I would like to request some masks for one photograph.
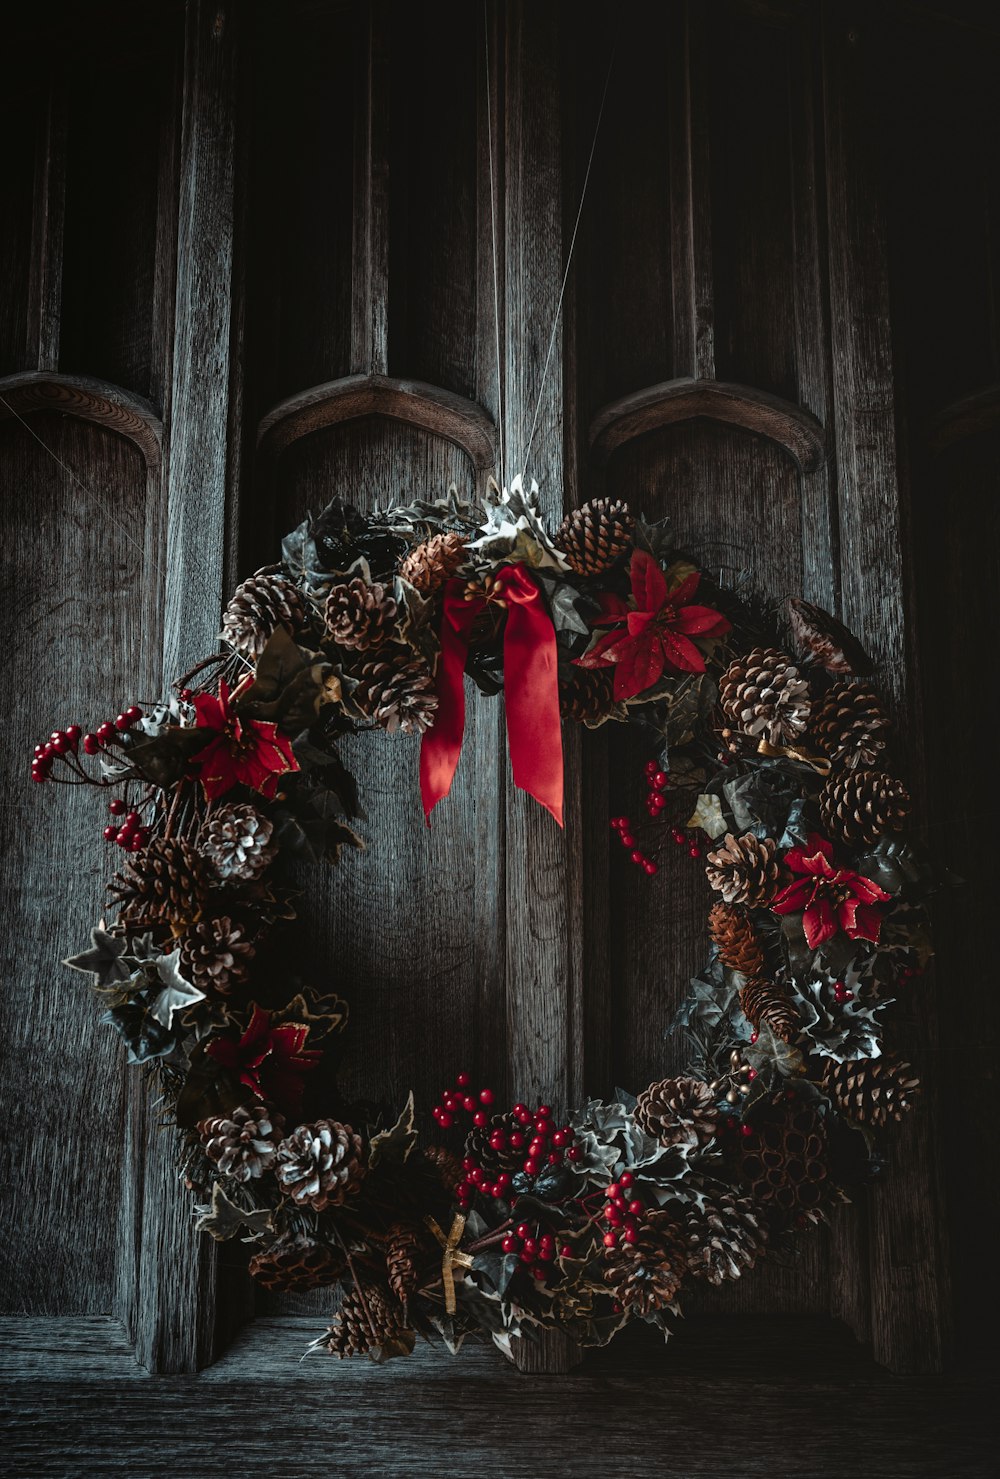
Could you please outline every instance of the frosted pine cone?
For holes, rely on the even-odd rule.
[[[222,1173],[242,1182],[259,1178],[276,1164],[278,1143],[283,1132],[283,1117],[262,1103],[236,1108],[229,1117],[219,1116],[203,1120],[197,1127],[206,1155]]]
[[[398,1340],[406,1334],[401,1308],[393,1298],[374,1284],[365,1283],[363,1287],[355,1287],[347,1292],[321,1346],[326,1352],[341,1358],[373,1352]]]
[[[293,636],[305,623],[306,616],[303,599],[296,586],[279,573],[266,568],[257,572],[239,585],[228,605],[223,620],[222,638],[240,652],[255,659],[260,655],[274,631],[281,625]]]
[[[780,865],[776,857],[777,845],[771,838],[758,839],[753,833],[747,833],[738,838],[729,832],[721,845],[706,854],[706,878],[712,888],[721,893],[725,903],[757,907],[767,905],[776,893],[781,874]]]
[[[358,683],[351,696],[351,700],[360,712],[390,732],[400,731],[406,734],[422,733],[433,725],[438,705],[433,676],[426,662],[407,648],[391,643],[381,647],[356,668]]]
[[[752,1268],[765,1251],[768,1230],[758,1219],[753,1203],[727,1187],[710,1185],[690,1188],[701,1193],[695,1200],[668,1202],[664,1210],[674,1219],[678,1242],[684,1251],[687,1271],[717,1287],[727,1280],[734,1280]]]
[[[733,661],[720,680],[720,700],[725,717],[745,734],[775,746],[789,745],[805,731],[810,713],[809,687],[790,657],[776,649],[756,647],[746,656]]]
[[[809,733],[819,748],[828,756],[836,767],[847,769],[867,769],[877,764],[886,746],[891,726],[882,706],[880,697],[869,684],[841,682],[833,683],[813,713]]]
[[[625,1310],[634,1309],[642,1318],[674,1304],[686,1266],[686,1255],[668,1215],[657,1208],[647,1214],[639,1224],[634,1241],[622,1241],[612,1249],[604,1250],[605,1265],[604,1278]]]
[[[260,876],[277,855],[277,845],[273,838],[273,822],[250,804],[225,804],[211,814],[200,839],[200,849],[221,879],[250,881]]]
[[[366,1170],[362,1155],[362,1139],[351,1127],[332,1120],[320,1120],[314,1124],[301,1126],[278,1146],[277,1178],[282,1191],[297,1204],[310,1206],[317,1211],[342,1203],[346,1197],[357,1192]]]
[[[196,988],[208,995],[228,995],[246,983],[255,950],[255,943],[247,937],[245,927],[227,916],[209,921],[201,921],[191,926],[181,938],[180,950],[181,954],[180,965],[182,973]]]
[[[391,637],[397,618],[398,610],[396,601],[387,591],[385,586],[376,582],[370,584],[356,576],[349,581],[332,586],[326,602],[325,617],[328,638],[341,647],[357,650],[366,650],[379,645]]]
[[[636,1121],[645,1132],[665,1145],[681,1143],[704,1145],[714,1137],[718,1124],[718,1114],[709,1085],[691,1077],[665,1078],[651,1085],[639,1094],[635,1110]]]

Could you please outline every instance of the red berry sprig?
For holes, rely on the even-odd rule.
[[[522,1222],[506,1233],[500,1245],[506,1254],[516,1254],[520,1262],[526,1265],[535,1281],[546,1283],[559,1272],[556,1262],[557,1258],[568,1258],[573,1256],[573,1248],[567,1243],[557,1247],[554,1234],[537,1223],[533,1228],[528,1222]]]
[[[80,725],[75,723],[62,730],[53,732],[47,742],[35,746],[31,769],[32,779],[39,784],[51,780],[66,784],[106,785],[110,782],[89,776],[80,762],[78,754],[81,747],[87,756],[94,756],[113,743],[120,742],[120,736],[144,716],[140,706],[132,705],[116,718],[115,722],[106,721],[93,733],[84,734]],[[65,765],[70,774],[52,775],[57,760]]]
[[[837,981],[834,985],[833,989],[835,1002],[840,1006],[854,999],[854,993],[848,989],[845,983],[841,981]]]
[[[661,849],[646,849],[638,843],[637,830],[627,816],[610,818],[611,828],[617,833],[621,844],[629,852],[632,863],[643,870],[646,875],[652,877],[660,870],[656,857]],[[646,808],[651,822],[667,821],[665,813],[668,805],[667,791],[671,785],[670,776],[653,760],[648,760],[644,768],[647,787]],[[691,859],[700,859],[703,851],[696,841],[679,826],[673,825],[669,833],[675,845],[683,846]]]
[[[634,1178],[631,1172],[625,1171],[606,1190],[605,1195],[607,1199],[602,1214],[607,1229],[602,1238],[604,1247],[610,1250],[617,1247],[622,1241],[631,1244],[637,1241],[641,1223],[646,1211],[645,1204],[633,1191]]]
[[[582,1152],[575,1143],[575,1133],[570,1125],[557,1126],[551,1106],[541,1102],[533,1112],[524,1103],[517,1103],[511,1112],[519,1128],[511,1130],[496,1127],[489,1136],[490,1147],[498,1151],[524,1153],[522,1168],[525,1175],[535,1178],[549,1167],[580,1159]],[[486,1109],[494,1103],[494,1092],[487,1088],[475,1093],[470,1091],[470,1076],[463,1072],[457,1076],[455,1087],[444,1092],[439,1103],[431,1112],[441,1129],[451,1128],[459,1115],[470,1113],[474,1127],[483,1128],[490,1122]],[[493,1176],[471,1156],[466,1156],[462,1163],[464,1175],[455,1193],[461,1206],[467,1207],[476,1193],[496,1199],[505,1198],[510,1194],[513,1179],[510,1172],[502,1172]]]

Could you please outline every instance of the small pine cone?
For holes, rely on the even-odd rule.
[[[195,923],[180,939],[180,969],[187,980],[208,996],[228,995],[243,986],[248,978],[250,965],[255,953],[255,943],[246,937],[246,928],[227,917]]]
[[[740,1141],[741,1170],[754,1200],[763,1204],[773,1224],[786,1224],[797,1216],[816,1221],[826,1201],[831,1199],[826,1131],[821,1117],[815,1109],[798,1100],[790,1102],[782,1097],[755,1107],[749,1123],[752,1133]]]
[[[839,1110],[849,1119],[863,1125],[883,1127],[891,1120],[899,1121],[912,1106],[919,1090],[919,1080],[909,1063],[886,1057],[840,1062],[828,1059],[822,1081],[824,1090]]]
[[[745,912],[734,905],[720,902],[711,907],[708,917],[708,928],[710,936],[718,947],[720,959],[724,965],[749,977],[759,976],[764,971],[764,953],[758,936]]]
[[[376,647],[390,638],[397,618],[397,603],[382,584],[376,582],[370,583],[357,577],[331,587],[325,606],[326,635],[338,646],[361,651]]]
[[[709,1084],[690,1077],[665,1078],[649,1086],[639,1094],[634,1114],[636,1121],[645,1132],[666,1146],[683,1142],[693,1145],[704,1145],[714,1137],[718,1126],[718,1113]]]
[[[790,997],[778,986],[764,979],[750,979],[740,992],[740,1004],[746,1018],[758,1032],[764,1026],[769,1027],[776,1037],[787,1043],[791,1043],[800,1031],[800,1022]]]
[[[281,625],[293,636],[306,622],[306,614],[302,595],[294,584],[279,573],[267,568],[258,571],[240,584],[227,607],[223,619],[222,638],[242,654],[255,658],[260,655],[274,631]]]
[[[786,605],[794,643],[804,658],[810,659],[833,675],[869,674],[874,666],[871,659],[851,632],[833,616],[821,608],[799,598],[790,598]]]
[[[199,848],[221,879],[252,881],[262,874],[277,854],[277,845],[273,838],[274,827],[272,821],[250,804],[224,804],[211,814],[200,837]]]
[[[373,720],[389,732],[401,731],[407,734],[422,733],[432,727],[438,704],[433,675],[426,662],[407,648],[390,642],[381,647],[352,671],[359,681],[350,698],[362,714]]]
[[[336,1284],[347,1270],[347,1262],[340,1250],[327,1243],[317,1241],[306,1233],[286,1235],[268,1248],[254,1255],[249,1262],[249,1273],[254,1280],[273,1292],[300,1292]]]
[[[759,1221],[753,1202],[729,1188],[720,1185],[696,1188],[702,1193],[695,1200],[668,1202],[664,1209],[674,1220],[679,1243],[684,1250],[688,1272],[717,1286],[728,1280],[734,1280],[752,1268],[765,1251],[769,1229]]]
[[[322,1344],[323,1349],[339,1358],[343,1358],[375,1351],[406,1333],[401,1310],[393,1298],[373,1284],[366,1284],[362,1287],[356,1286],[346,1293]]]
[[[885,748],[891,726],[878,695],[870,685],[844,682],[833,683],[813,713],[810,728],[810,736],[836,767],[868,769],[876,764]]]
[[[459,1158],[447,1148],[439,1146],[429,1146],[423,1149],[424,1160],[433,1168],[449,1195],[453,1195],[465,1175]]]
[[[723,844],[706,854],[706,877],[711,887],[721,893],[725,903],[757,907],[767,905],[776,894],[781,874],[780,864],[776,856],[777,844],[770,838],[759,839],[752,833],[747,833],[738,838],[727,832]]]
[[[387,1239],[386,1261],[389,1286],[399,1303],[404,1306],[417,1287],[419,1280],[418,1270],[420,1247],[420,1236],[416,1229],[400,1222],[390,1228]]]
[[[589,728],[597,728],[609,718],[615,707],[612,674],[607,670],[581,668],[574,665],[559,683],[560,712],[563,719],[583,724]]]
[[[490,1144],[491,1136],[498,1132],[506,1137],[523,1129],[512,1112],[492,1115],[488,1123],[481,1127],[473,1127],[465,1141],[465,1154],[489,1171],[494,1172],[520,1170],[525,1158],[525,1150],[518,1151],[507,1146],[497,1149]]]
[[[134,930],[167,925],[180,930],[198,920],[201,916],[208,889],[205,861],[193,845],[184,840],[155,838],[125,864],[125,872],[116,876],[110,887],[111,898],[121,905],[119,922]]]
[[[567,514],[556,532],[553,543],[577,574],[591,576],[607,570],[633,545],[634,520],[625,503],[602,498],[588,502]]]
[[[274,1167],[277,1159],[277,1147],[283,1133],[284,1121],[281,1115],[261,1102],[248,1106],[237,1107],[230,1116],[211,1117],[199,1122],[197,1129],[206,1155],[222,1174],[230,1176],[241,1182],[259,1178]]]
[[[849,845],[874,843],[881,836],[901,830],[911,809],[911,799],[905,786],[899,781],[882,772],[871,770],[855,770],[831,776],[826,783],[819,799],[821,819],[828,836]]]
[[[362,1139],[351,1127],[332,1120],[320,1120],[315,1123],[300,1126],[277,1147],[277,1179],[283,1193],[300,1206],[311,1206],[316,1212],[343,1203],[347,1197],[357,1192],[366,1170],[362,1154]]]
[[[670,1216],[660,1209],[653,1209],[640,1221],[634,1243],[622,1241],[613,1248],[604,1250],[604,1278],[625,1310],[633,1309],[642,1317],[671,1306],[674,1302],[686,1268],[686,1253],[678,1238]]]
[[[443,588],[448,579],[454,576],[464,560],[467,542],[464,536],[450,531],[433,536],[410,550],[400,566],[399,575],[425,597],[430,598]]]
[[[749,736],[775,746],[788,745],[806,730],[810,712],[809,686],[789,656],[777,649],[756,647],[749,654],[732,661],[720,680],[719,696],[723,712],[730,723]]]

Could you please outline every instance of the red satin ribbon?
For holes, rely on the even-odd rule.
[[[509,604],[504,637],[504,697],[509,748],[515,784],[535,797],[563,825],[563,764],[555,631],[539,590],[522,565],[509,565],[498,571],[494,591]],[[438,706],[433,727],[423,733],[421,749],[420,778],[423,807],[429,824],[432,808],[449,792],[461,753],[465,719],[464,671],[473,624],[486,603],[483,596],[465,599],[465,582],[453,577],[445,588],[441,633],[441,652],[436,684]]]

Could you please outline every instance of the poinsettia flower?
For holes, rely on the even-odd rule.
[[[305,1074],[316,1067],[322,1055],[319,1050],[304,1047],[310,1030],[307,1024],[283,1022],[272,1027],[271,1013],[254,1004],[250,1021],[240,1037],[222,1033],[212,1038],[206,1046],[207,1054],[238,1077],[240,1083],[251,1090],[256,1098],[276,1105],[284,1112],[294,1117],[301,1111]]]
[[[879,905],[892,897],[871,880],[851,870],[833,867],[833,845],[814,832],[803,846],[793,847],[785,854],[784,861],[788,868],[799,877],[779,893],[771,905],[772,911],[782,915],[801,912],[807,945],[811,951],[841,930],[850,938],[878,942],[882,919]]]
[[[729,632],[731,623],[712,607],[690,604],[700,582],[700,572],[692,571],[671,589],[659,564],[646,550],[635,549],[630,563],[631,605],[614,595],[602,596],[602,613],[594,626],[613,625],[618,629],[599,638],[588,652],[575,661],[585,668],[614,667],[614,695],[617,700],[633,697],[653,687],[666,669],[680,673],[699,673],[705,670],[705,657],[692,637],[714,638]]]
[[[192,764],[197,771],[207,799],[212,801],[241,783],[270,799],[274,797],[282,775],[299,769],[289,738],[279,733],[276,723],[241,719],[234,705],[240,689],[231,696],[224,680],[218,696],[207,693],[196,694],[193,699],[197,717],[196,728],[215,733],[193,759]]]

